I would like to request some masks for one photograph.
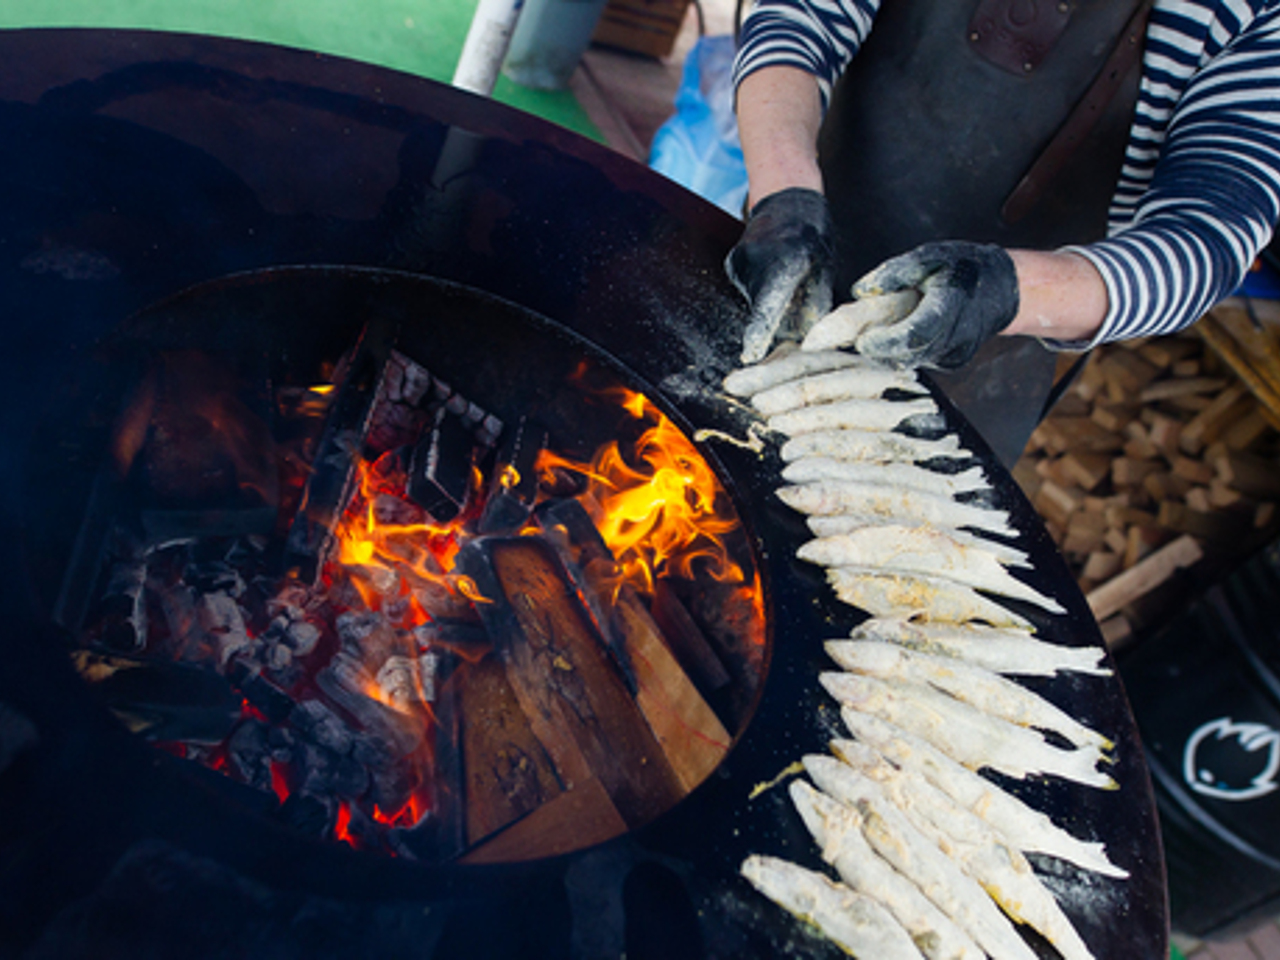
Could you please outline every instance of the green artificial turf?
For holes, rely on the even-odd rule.
[[[0,29],[30,27],[96,27],[151,29],[205,34],[273,43],[356,59],[449,83],[478,0],[273,0],[0,0]],[[542,91],[524,88],[501,76],[493,98],[600,141],[601,136],[570,91]]]

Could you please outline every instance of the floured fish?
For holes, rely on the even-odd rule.
[[[914,372],[889,368],[882,369],[855,367],[803,377],[775,386],[751,396],[752,406],[763,415],[770,416],[806,406],[850,399],[878,399],[889,390],[909,391],[918,394],[927,394]]]
[[[1011,847],[981,819],[964,809],[918,774],[897,768],[867,746],[847,740],[833,742],[832,751],[859,774],[873,780],[906,816],[913,825],[962,866],[1010,917],[1037,930],[1068,960],[1096,960],[1050,892],[1041,883],[1021,852]]]
[[[1065,608],[1009,573],[996,550],[972,542],[961,543],[947,531],[921,526],[886,525],[863,527],[851,533],[808,541],[799,548],[796,555],[801,559],[827,567],[861,567],[878,570],[939,577],[998,595],[1026,601],[1052,613],[1065,614]]]
[[[861,817],[863,833],[869,844],[901,873],[913,881],[930,900],[954,921],[983,949],[996,960],[1033,960],[1034,954],[978,883],[969,876],[932,841],[920,833],[874,782],[859,776],[847,765],[831,757],[812,755],[803,759],[806,770],[823,792],[857,810]]]
[[[823,875],[778,858],[752,855],[741,865],[741,873],[757,890],[800,919],[815,926],[825,936],[856,957],[873,960],[919,960],[920,955],[910,937],[886,909],[875,901],[831,880]]]
[[[801,513],[811,515],[862,514],[882,517],[888,520],[905,519],[942,527],[957,528],[967,527],[1009,537],[1016,536],[1006,511],[986,508],[915,490],[887,487],[883,485],[842,481],[819,481],[779,488],[776,495],[787,505]]]
[[[1001,674],[1033,676],[1054,676],[1062,671],[1109,677],[1112,671],[1101,664],[1106,655],[1102,647],[1072,647],[1049,643],[1035,638],[1023,630],[995,628],[974,623],[956,624],[911,621],[900,618],[871,618],[856,626],[850,635],[856,640],[880,640],[923,652],[959,659]]]
[[[781,351],[757,364],[740,368],[728,374],[723,382],[724,390],[735,397],[751,397],[767,389],[795,379],[823,372],[849,368],[880,370],[890,369],[887,365],[844,351],[802,352],[793,348],[787,352]]]
[[[820,456],[838,460],[863,461],[878,463],[923,461],[939,457],[956,457],[966,454],[955,434],[946,434],[936,439],[924,439],[890,431],[884,432],[844,429],[802,434],[787,440],[780,449],[782,460],[789,462],[812,456]]]
[[[959,473],[949,474],[910,464],[900,463],[873,464],[815,456],[792,461],[782,471],[782,478],[792,484],[829,480],[907,487],[936,495],[952,495],[990,489],[990,485],[981,467],[976,466]]]
[[[935,537],[941,537],[957,546],[988,553],[1003,565],[1030,568],[1030,560],[1025,552],[1015,547],[961,530],[933,526],[926,523],[909,523],[881,518],[843,514],[830,517],[811,517],[807,524],[820,540],[853,538],[855,542],[846,545],[855,549],[875,551],[881,549],[874,543],[863,543],[868,539],[874,540],[898,537],[913,551],[933,545]],[[813,546],[813,550],[823,551],[824,557],[826,548]],[[883,528],[881,533],[870,528]]]
[[[1030,629],[1030,622],[967,586],[939,578],[860,567],[826,567],[826,576],[838,599],[878,617],[897,615],[914,616],[956,623],[978,620],[997,626]]]
[[[810,329],[801,345],[803,351],[813,351],[852,346],[863,331],[871,327],[894,322],[907,316],[920,301],[920,294],[915,288],[862,298],[843,304],[820,318]]]
[[[826,652],[844,669],[858,674],[928,684],[988,714],[1022,726],[1054,731],[1076,746],[1094,746],[1104,750],[1112,750],[1114,743],[1086,726],[1042,697],[993,672],[945,657],[938,657],[878,641],[836,640],[825,643]]]
[[[807,828],[821,849],[824,858],[835,867],[841,878],[850,888],[876,899],[888,909],[909,934],[921,953],[930,960],[984,960],[986,955],[963,930],[924,895],[916,885],[873,850],[863,835],[861,817],[857,810],[818,791],[805,781],[794,781],[789,789],[792,800]]]
[[[928,742],[872,715],[846,711],[844,719],[852,734],[900,768],[916,770],[959,804],[985,820],[1019,850],[1049,855],[1103,875],[1121,879],[1128,877],[1128,872],[1114,865],[1106,855],[1104,844],[1079,839],[1054,823],[1050,818],[979,774],[962,765]]]
[[[870,399],[852,399],[806,407],[768,417],[767,424],[770,429],[788,436],[794,436],[810,432],[838,429],[853,429],[873,431],[890,431],[916,416],[938,414],[938,409],[934,400],[928,397],[898,401]]]
[[[876,679],[847,673],[827,672],[820,674],[820,682],[836,700],[853,713],[868,713],[918,736],[972,770],[989,767],[1018,780],[1037,775],[1050,775],[1090,786],[1115,790],[1115,781],[1096,767],[1107,758],[1096,748],[1061,749],[1047,742],[1038,732],[992,717],[929,686]]]

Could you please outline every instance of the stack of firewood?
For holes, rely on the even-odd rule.
[[[1091,353],[1065,394],[1035,431],[1013,473],[1064,554],[1109,640],[1120,642],[1134,627],[1131,605],[1170,580],[1177,570],[1194,566],[1209,556],[1219,561],[1242,557],[1276,532],[1280,494],[1280,314],[1273,303],[1255,304],[1232,300],[1217,307],[1192,328],[1178,335],[1104,345]]]

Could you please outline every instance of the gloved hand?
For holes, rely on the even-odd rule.
[[[729,278],[750,302],[751,310],[743,340],[742,363],[749,364],[761,360],[778,337],[798,338],[831,309],[833,249],[831,219],[825,198],[819,192],[802,188],[789,188],[767,196],[752,208],[742,237],[726,259],[725,268]]]
[[[957,241],[928,243],[882,264],[858,281],[851,292],[859,299],[838,309],[814,327],[804,345],[808,349],[853,345],[859,353],[900,366],[924,366],[956,370],[970,360],[984,342],[1012,323],[1020,305],[1016,270],[1010,255],[1000,246]]]

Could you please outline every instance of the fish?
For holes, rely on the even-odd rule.
[[[835,755],[863,776],[873,780],[906,816],[907,820],[964,868],[1011,918],[1034,928],[1056,947],[1065,960],[1097,960],[1020,851],[1007,845],[985,822],[960,806],[918,774],[899,769],[862,743],[837,740],[830,746]]]
[[[888,681],[842,672],[823,672],[818,678],[826,690],[845,708],[840,715],[855,737],[858,732],[845,714],[870,714],[923,739],[973,771],[986,766],[1019,780],[1038,775],[1048,775],[1102,789],[1117,789],[1114,779],[1096,767],[1108,759],[1097,747],[1065,749],[1050,744],[1037,732],[994,717],[923,684]]]
[[[1044,698],[993,672],[948,658],[921,653],[883,642],[850,639],[828,641],[825,645],[826,652],[845,670],[867,676],[928,684],[990,715],[1021,726],[1053,731],[1078,747],[1092,746],[1108,752],[1115,747],[1112,741],[1083,724]]]
[[[1054,823],[1052,819],[978,773],[965,767],[925,740],[872,715],[850,711],[844,718],[846,725],[857,738],[900,768],[916,770],[959,804],[985,820],[1014,846],[1025,853],[1040,853],[1071,863],[1083,869],[1117,879],[1128,878],[1129,872],[1115,865],[1107,856],[1104,843],[1081,840]]]
[[[858,299],[841,305],[817,320],[809,330],[801,344],[801,351],[815,351],[852,346],[862,332],[869,328],[900,320],[910,314],[920,302],[920,293],[913,288]]]
[[[790,437],[810,432],[838,429],[850,429],[888,431],[900,426],[913,417],[940,414],[936,403],[930,396],[908,400],[850,399],[804,407],[768,417],[766,422],[770,430]]]
[[[861,816],[857,810],[822,793],[803,780],[796,780],[788,787],[791,799],[807,828],[821,849],[824,859],[835,867],[842,880],[852,889],[880,901],[906,930],[921,953],[929,960],[985,960],[986,955],[961,928],[926,897],[919,888],[872,849],[862,833]]]
[[[937,622],[918,622],[896,617],[884,618],[875,617],[862,622],[852,630],[851,638],[857,640],[880,640],[934,655],[951,657],[1005,675],[1040,676],[1051,677],[1065,672],[1107,677],[1113,672],[1103,664],[1107,651],[1101,646],[1074,647],[1049,643],[1034,637],[1023,629],[996,628],[976,623],[952,624]]]
[[[723,388],[732,396],[748,398],[775,386],[810,375],[847,368],[870,370],[890,370],[889,366],[853,353],[838,350],[802,352],[793,348],[788,351],[781,350],[757,364],[738,368],[724,377]]]
[[[859,811],[864,836],[872,848],[920,888],[925,895],[995,960],[1032,960],[1035,955],[979,884],[967,874],[931,840],[924,836],[886,796],[879,786],[832,756],[808,755],[802,761],[808,774],[822,792]]]
[[[857,893],[823,875],[779,858],[753,854],[744,860],[739,871],[757,890],[801,920],[816,927],[822,934],[855,957],[878,960],[920,960],[920,953],[908,934],[886,909],[873,899]]]
[[[811,540],[797,548],[798,558],[823,566],[872,568],[885,572],[896,572],[938,577],[998,595],[1026,601],[1053,613],[1063,614],[1067,611],[1055,599],[1045,596],[1009,573],[1004,562],[1013,552],[994,543],[990,548],[973,538],[963,542],[950,532],[922,525],[913,526],[886,524],[863,527],[848,533]]]
[[[972,587],[939,578],[867,567],[828,567],[824,572],[838,600],[878,617],[902,615],[959,623],[978,620],[997,626],[1030,629],[1032,625],[1026,619],[978,593]]]
[[[786,463],[814,456],[821,456],[839,460],[864,461],[876,463],[913,462],[945,457],[958,457],[968,454],[955,434],[946,434],[936,439],[925,439],[891,431],[882,432],[852,429],[835,429],[800,434],[785,441],[780,448],[780,456]]]
[[[856,515],[840,515],[830,518],[811,517],[808,524],[817,539],[804,545],[813,556],[835,556],[834,550],[829,555],[826,541],[843,541],[842,546],[859,550],[878,551],[882,540],[889,549],[894,542],[901,544],[912,552],[937,546],[946,549],[946,544],[935,543],[937,537],[955,546],[988,554],[1004,566],[1031,568],[1030,559],[1024,551],[1005,543],[978,536],[959,529],[934,526],[923,522],[911,523],[878,518],[863,517],[859,523]],[[813,561],[827,564],[826,559]]]
[[[900,463],[870,464],[818,456],[794,460],[782,469],[782,478],[791,484],[798,484],[819,481],[843,481],[906,487],[935,495],[951,495],[991,489],[981,467],[976,466],[959,473],[949,474],[910,464]]]
[[[880,484],[845,481],[819,481],[780,487],[775,493],[783,503],[800,513],[810,515],[834,515],[847,513],[879,516],[889,520],[907,520],[948,528],[971,528],[1009,537],[1016,537],[1016,532],[1010,525],[1008,512],[956,501],[945,496],[929,494],[917,490],[894,488]]]
[[[779,384],[751,396],[751,404],[759,413],[767,417],[812,405],[850,399],[879,399],[887,390],[897,390],[919,394],[928,394],[927,388],[923,387],[914,372],[889,368],[879,369],[862,366],[814,374]]]

